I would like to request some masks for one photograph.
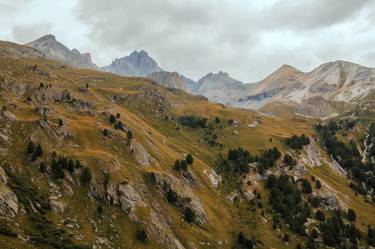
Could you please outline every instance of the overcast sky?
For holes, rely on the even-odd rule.
[[[375,0],[150,0],[0,0],[0,39],[23,43],[33,40],[47,33],[53,33],[59,41],[71,48],[76,48],[83,52],[90,52],[95,63],[101,66],[109,64],[114,58],[122,57],[134,50],[146,50],[165,70],[176,71],[196,79],[209,72],[226,71],[233,77],[244,82],[253,82],[261,79],[283,64],[288,64],[307,72],[322,63],[339,59],[347,60],[375,68]]]

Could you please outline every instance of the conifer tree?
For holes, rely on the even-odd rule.
[[[191,154],[189,154],[186,156],[186,160],[187,164],[192,165],[194,160]]]
[[[29,141],[27,148],[27,153],[30,154],[34,153],[35,149],[35,144],[31,141]]]
[[[115,116],[111,114],[109,120],[110,123],[113,124],[117,121],[116,120]]]
[[[83,171],[80,179],[83,184],[89,184],[91,181],[92,177],[90,169],[87,166]]]

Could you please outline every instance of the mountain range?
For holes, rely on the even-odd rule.
[[[226,72],[208,73],[196,82],[176,72],[168,72],[162,69],[155,60],[144,51],[134,51],[130,55],[116,59],[109,65],[99,68],[92,62],[89,54],[82,54],[76,49],[71,50],[56,40],[53,35],[47,35],[25,45],[36,48],[45,54],[47,58],[60,61],[75,67],[93,69],[109,72],[123,76],[147,77],[158,83],[167,87],[177,88],[196,95],[203,95],[211,101],[242,108],[260,110],[267,105],[281,102],[286,105],[292,107],[295,113],[307,116],[322,118],[337,114],[338,110],[336,110],[333,103],[342,102],[351,104],[367,96],[375,87],[375,69],[369,68],[346,61],[336,61],[323,64],[310,72],[303,72],[289,65],[284,65],[262,80],[258,82],[246,84],[230,77]]]
[[[164,249],[303,249],[372,249],[375,243],[375,94],[372,90],[373,70],[347,62],[339,61],[325,64],[308,73],[302,72],[286,64],[263,80],[252,84],[244,84],[232,78],[225,72],[209,73],[196,82],[176,72],[155,71],[144,77],[125,77],[83,64],[76,66],[81,59],[76,53],[49,37],[43,52],[29,46],[0,41],[0,249],[120,249],[131,248]],[[143,67],[150,60],[127,59],[125,65],[142,67],[132,70],[137,74],[162,67]],[[147,53],[135,52],[132,57],[145,57]],[[309,117],[330,117],[334,112],[339,115],[323,120]],[[232,107],[233,105],[256,108],[256,110]],[[49,59],[58,52],[60,60]]]

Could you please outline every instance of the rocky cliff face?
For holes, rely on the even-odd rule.
[[[375,69],[344,61],[337,61],[323,64],[309,73],[305,74],[302,80],[304,87],[302,90],[296,92],[291,98],[298,100],[306,99],[313,96],[321,96],[328,100],[350,102],[352,102],[367,96],[371,90],[375,88]]]
[[[26,44],[26,45],[34,48],[40,51],[49,59],[59,61],[67,64],[74,67],[81,68],[93,69],[97,69],[97,67],[91,60],[91,55],[88,53],[81,54],[76,48],[71,50],[61,43],[56,40],[55,36],[51,35],[46,35],[36,40]]]
[[[245,84],[230,77],[228,73],[222,72],[221,71],[217,73],[209,73],[200,79],[197,83],[197,85],[193,92],[193,93],[198,95],[202,95],[206,97],[211,101],[227,104],[230,104],[234,100],[246,92],[250,92],[255,86],[254,84]]]
[[[159,72],[156,72],[152,73],[147,77],[158,83],[166,87],[171,88],[180,89],[186,91],[188,90],[188,86],[185,84],[185,80],[176,72],[170,72],[163,71]]]
[[[136,51],[132,52],[129,56],[126,56],[122,58],[116,59],[108,66],[100,68],[104,71],[124,76],[130,76],[145,77],[155,72],[163,71],[159,66],[155,60],[148,55],[148,53],[142,50],[143,51]]]
[[[203,83],[208,78],[209,83],[202,84],[202,89],[198,89],[195,93],[204,95],[213,101],[230,104],[241,108],[258,109],[272,102],[283,102],[294,107],[299,113],[310,114],[315,117],[326,117],[331,115],[336,112],[329,102],[335,102],[340,101],[348,103],[355,103],[368,95],[375,87],[375,69],[364,67],[353,63],[342,61],[337,61],[324,64],[308,73],[304,73],[288,65],[284,65],[269,76],[253,85],[257,87],[246,87],[239,82],[227,80],[223,77],[211,76],[202,78]]]

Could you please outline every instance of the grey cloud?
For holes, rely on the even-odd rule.
[[[75,12],[83,23],[88,26],[91,43],[87,45],[93,51],[98,51],[93,54],[94,59],[99,59],[99,64],[109,64],[111,59],[125,55],[133,50],[146,49],[166,70],[175,70],[195,78],[211,71],[224,70],[244,81],[258,80],[281,65],[287,63],[303,70],[311,69],[318,62],[343,58],[355,59],[368,57],[362,55],[364,47],[355,47],[351,36],[358,32],[357,36],[366,37],[368,48],[373,49],[373,35],[369,33],[367,25],[357,21],[367,15],[369,4],[373,4],[374,0],[302,0],[298,1],[290,0],[279,1],[275,3],[261,8],[254,3],[258,1],[222,0],[219,5],[217,0],[162,0],[113,0],[109,2],[104,0],[79,0]],[[341,30],[339,25],[345,25],[347,30]],[[333,36],[329,35],[335,30],[340,30]]]
[[[302,30],[311,29],[315,29],[323,27],[327,27],[344,21],[350,19],[353,15],[358,14],[365,6],[374,1],[370,0],[329,0],[331,1],[323,0],[309,0],[299,1],[287,0],[285,1],[280,1],[273,6],[267,14],[267,19],[272,19],[271,23],[277,27],[281,26],[286,28]]]

